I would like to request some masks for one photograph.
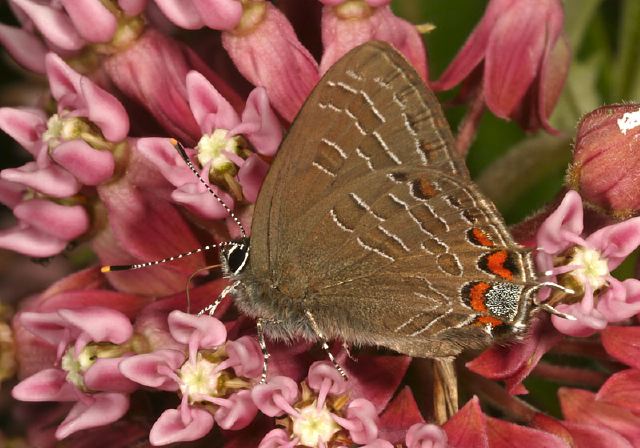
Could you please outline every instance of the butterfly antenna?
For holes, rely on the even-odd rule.
[[[247,236],[244,228],[239,219],[220,197],[217,193],[215,193],[207,181],[204,180],[189,158],[182,144],[175,139],[170,139],[170,142],[179,153],[183,160],[193,173],[205,187],[209,193],[213,195],[218,202],[227,212],[237,225],[243,238]]]
[[[186,252],[176,255],[152,261],[127,265],[107,265],[101,267],[101,272],[106,273],[108,272],[134,270],[144,268],[178,260],[183,258],[216,248],[219,244],[211,244]]]

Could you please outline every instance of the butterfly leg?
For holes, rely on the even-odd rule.
[[[458,411],[458,395],[457,378],[453,356],[447,358],[437,358],[433,359],[434,373],[434,416],[436,423],[441,425],[445,422]]]
[[[256,322],[257,336],[260,348],[262,352],[263,358],[262,374],[261,377],[260,384],[265,384],[267,379],[268,359],[271,357],[267,349],[265,340],[264,335],[264,319],[258,318]]]
[[[323,349],[336,369],[345,380],[349,380],[343,368],[340,366],[331,352],[328,342],[326,338],[320,330],[314,317],[310,311],[306,310],[305,313],[311,325],[312,329],[316,336],[320,341]]]
[[[202,315],[207,312],[212,317],[220,303],[226,298],[226,296],[235,292],[235,288],[241,283],[237,281],[232,284],[224,288],[214,302],[210,304],[201,310],[197,314],[198,316]]]

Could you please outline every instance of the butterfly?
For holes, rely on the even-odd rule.
[[[239,310],[257,320],[262,350],[268,358],[263,333],[275,340],[291,341],[298,338],[321,342],[334,363],[326,341],[336,339],[350,346],[377,346],[415,357],[450,358],[469,348],[477,349],[522,335],[533,314],[541,309],[562,314],[537,302],[534,294],[543,286],[563,287],[537,280],[531,252],[515,243],[498,211],[471,180],[463,160],[455,153],[453,137],[437,100],[405,58],[385,42],[370,41],[350,51],[325,74],[306,101],[285,138],[258,194],[249,238],[239,220],[201,177],[201,182],[220,201],[240,228],[241,238],[162,260],[127,266],[106,266],[102,271],[143,268],[219,246],[222,270],[231,283],[213,304],[201,311],[212,314],[222,299],[231,293]],[[196,176],[200,176],[180,144],[172,141]]]

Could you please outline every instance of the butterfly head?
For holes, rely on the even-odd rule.
[[[221,245],[220,254],[220,258],[223,270],[226,276],[234,276],[240,274],[245,269],[249,256],[250,251],[249,238],[241,238],[241,239],[228,242]]]

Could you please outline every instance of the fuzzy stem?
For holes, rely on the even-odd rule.
[[[459,369],[458,372],[461,377],[462,381],[472,393],[479,396],[481,400],[486,402],[495,408],[500,410],[508,417],[516,422],[525,423],[529,423],[539,411],[534,407],[522,400],[510,394],[496,382],[484,378],[465,369]]]
[[[470,147],[474,140],[477,133],[477,129],[485,109],[484,98],[481,89],[478,89],[478,93],[471,100],[469,108],[458,128],[458,132],[456,138],[456,148],[459,155],[465,158],[468,152]]]
[[[532,375],[539,376],[552,381],[572,385],[576,385],[599,388],[605,382],[608,377],[605,373],[575,367],[559,366],[544,362],[540,362],[531,373]]]

